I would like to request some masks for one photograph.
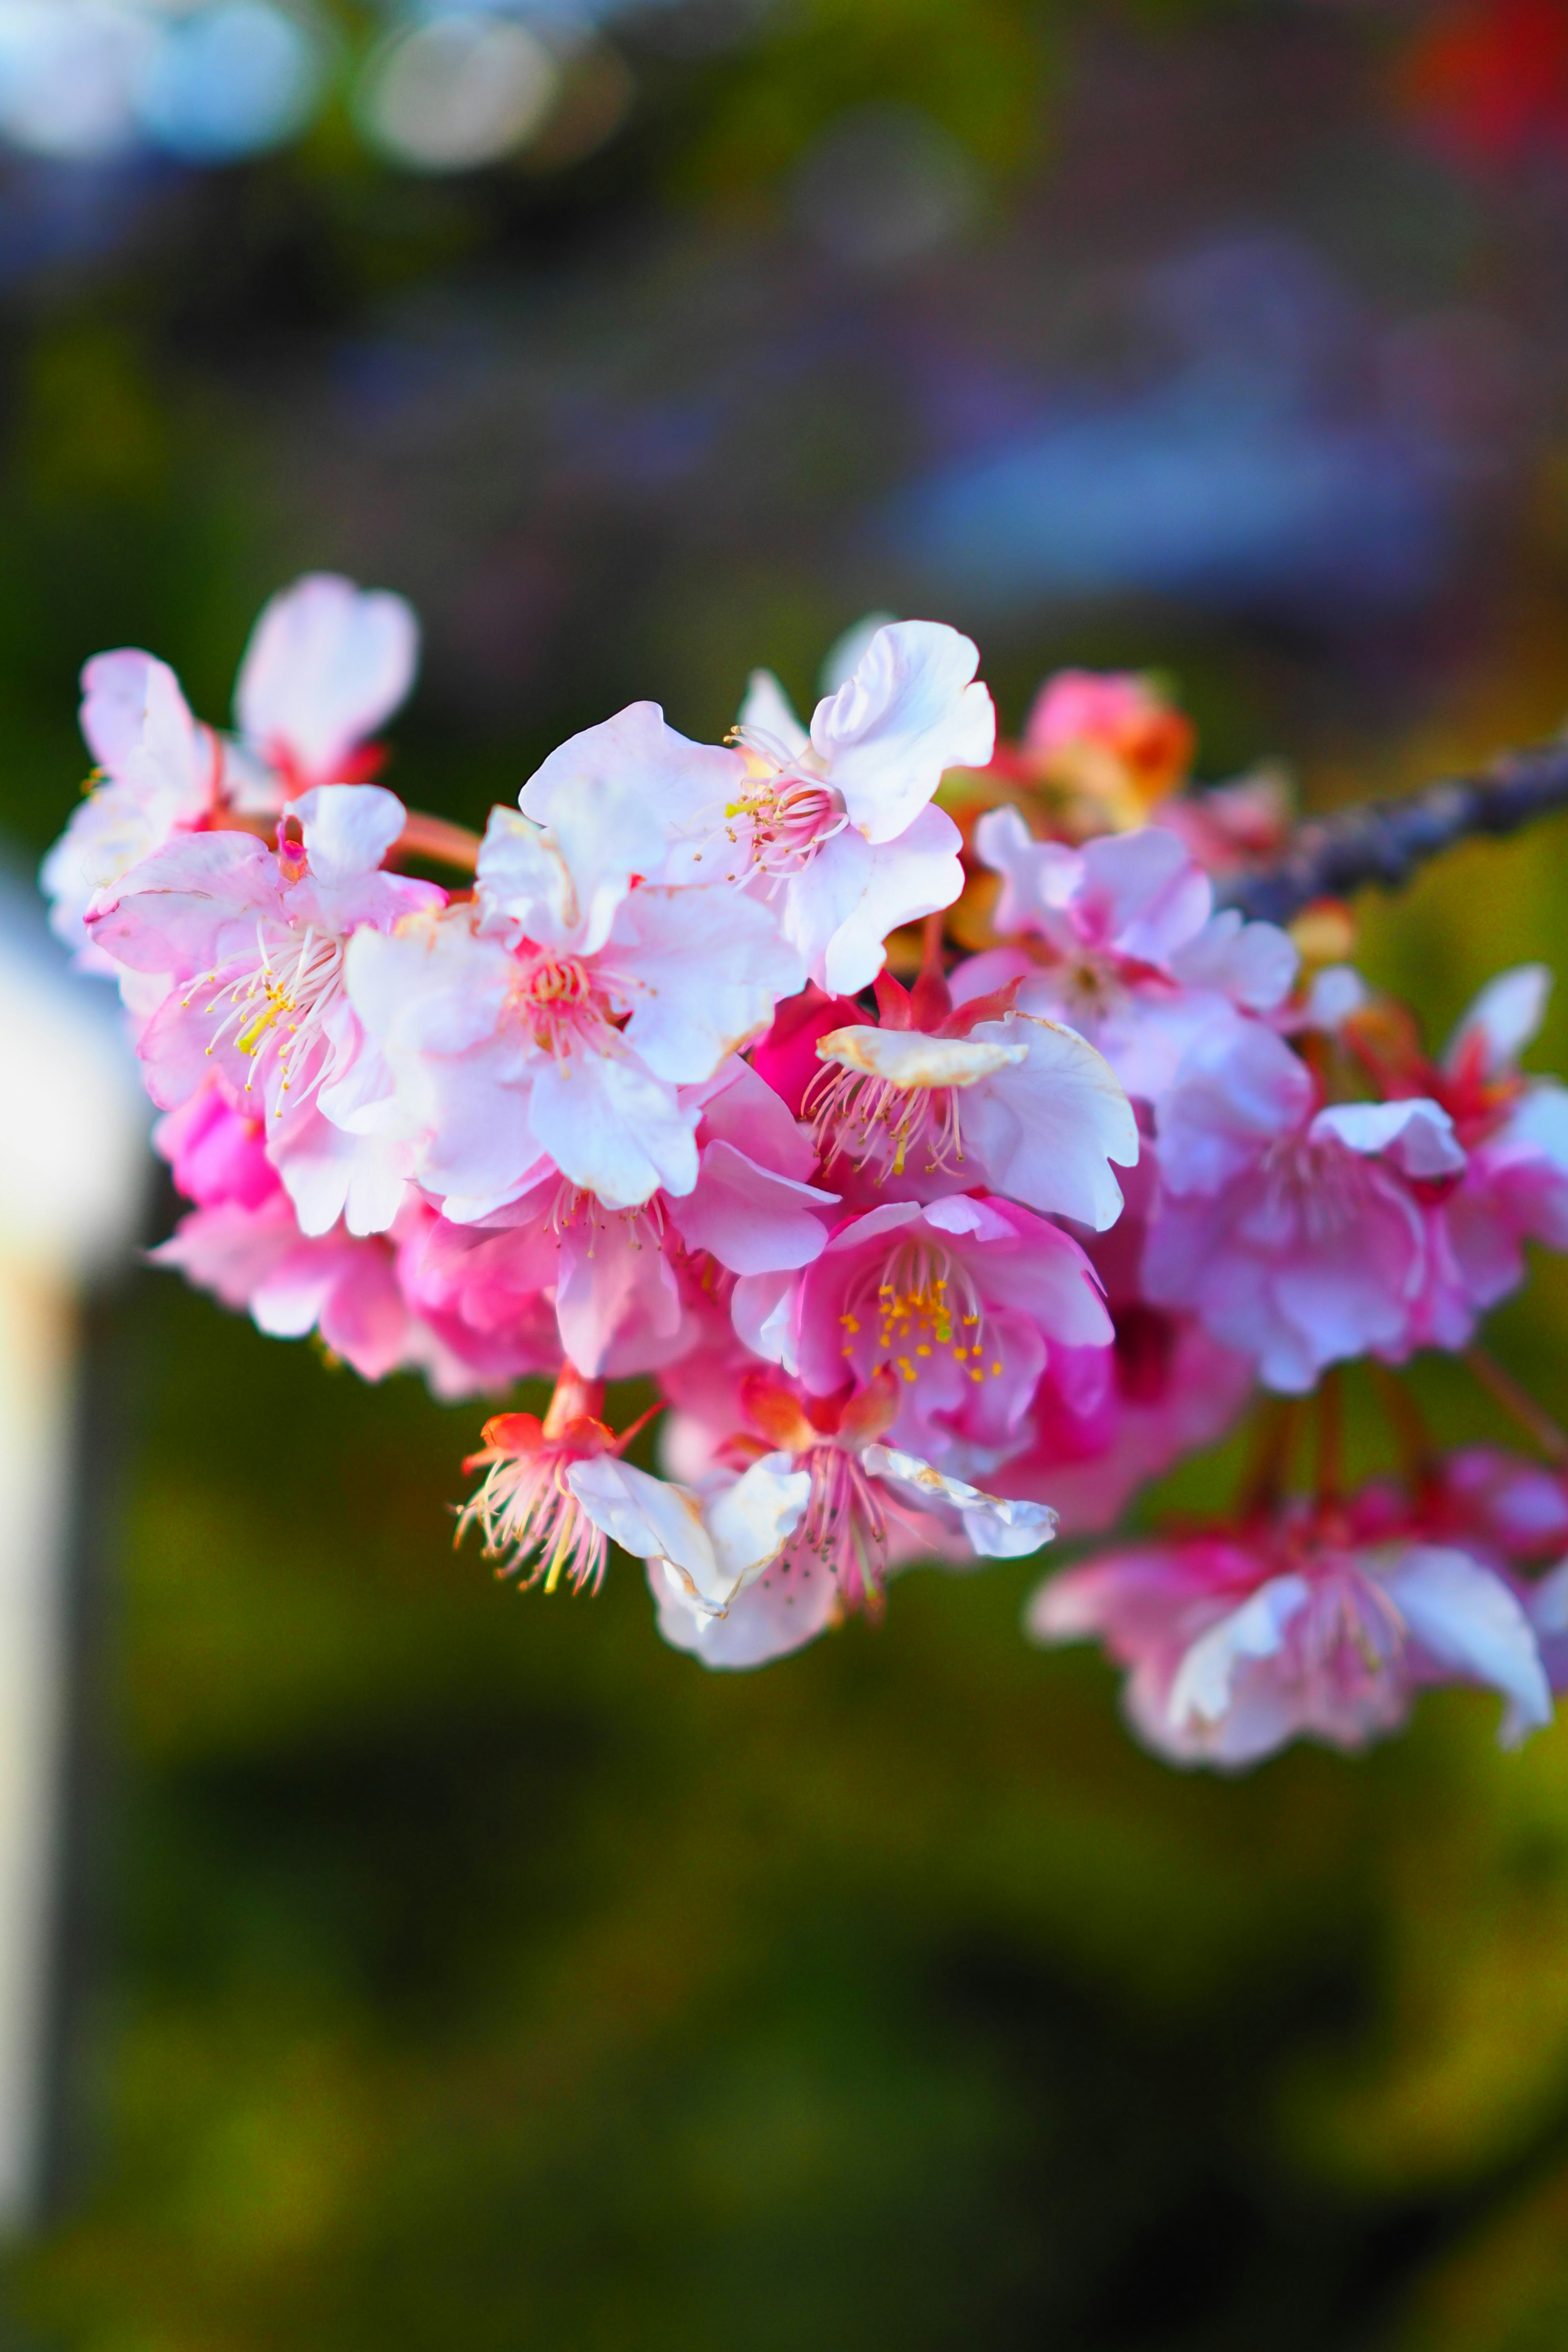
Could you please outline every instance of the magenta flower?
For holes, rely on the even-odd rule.
[[[1290,1393],[1308,1391],[1326,1364],[1371,1351],[1398,1361],[1415,1345],[1429,1256],[1419,1185],[1453,1178],[1466,1164],[1447,1112],[1429,1098],[1321,1107],[1318,1087],[1306,1063],[1263,1024],[1234,1018],[1200,1037],[1185,1055],[1159,1114],[1160,1197],[1152,1220],[1142,1273],[1150,1303],[1194,1314],[1215,1340],[1252,1359],[1265,1385]]]
[[[1419,1687],[1454,1682],[1490,1685],[1508,1702],[1500,1736],[1509,1745],[1552,1720],[1552,1704],[1536,1633],[1510,1583],[1463,1545],[1409,1531],[1369,1542],[1356,1533],[1352,1516],[1327,1523],[1302,1508],[1259,1530],[1149,1540],[1069,1571],[1040,1587],[1027,1611],[1028,1631],[1046,1644],[1096,1637],[1129,1673],[1123,1698],[1135,1731],[1171,1761],[1244,1768],[1301,1736],[1352,1749],[1401,1727]]]
[[[1300,959],[1287,934],[1268,923],[1246,923],[1233,911],[1215,912],[1212,881],[1177,835],[1156,825],[1091,840],[1081,850],[1032,838],[1018,810],[1002,806],[981,816],[974,835],[979,856],[1005,879],[993,920],[998,933],[1018,936],[1019,945],[985,951],[963,968],[953,992],[960,1001],[1016,981],[1019,1010],[1068,1024],[1100,1049],[1130,1095],[1159,1102],[1189,1044],[1233,1009],[1265,1014],[1281,1005],[1293,985]]]
[[[628,821],[617,828],[606,805],[596,827],[573,823],[560,837],[510,811],[495,809],[480,852],[475,899],[384,933],[363,931],[348,958],[347,992],[389,1072],[389,1096],[366,1119],[412,1143],[415,1174],[454,1222],[473,1222],[521,1197],[551,1170],[614,1209],[638,1208],[658,1191],[683,1196],[695,1188],[700,1101],[680,1090],[706,1085],[731,1055],[768,1024],[776,997],[799,986],[800,967],[765,908],[720,886],[700,890],[632,885],[643,810],[635,777],[622,778]]]
[[[958,829],[931,801],[946,768],[984,765],[994,747],[994,712],[988,691],[976,679],[978,651],[970,640],[943,625],[913,620],[879,628],[848,680],[816,707],[809,730],[803,729],[773,678],[756,672],[736,728],[732,773],[721,793],[691,775],[661,802],[671,836],[662,878],[691,882],[722,879],[770,903],[809,977],[832,993],[851,992],[868,984],[882,967],[887,933],[956,900],[963,885]],[[522,796],[526,812],[553,824],[561,801],[534,782]]]
[[[1096,1277],[1080,1246],[1065,1233],[1014,1202],[992,1196],[958,1195],[928,1204],[889,1203],[846,1222],[816,1261],[794,1279],[793,1297],[772,1328],[747,1328],[762,1285],[737,1285],[736,1324],[761,1353],[773,1341],[776,1360],[795,1370],[808,1394],[828,1398],[847,1386],[864,1393],[887,1371],[895,1382],[889,1442],[922,1457],[986,1474],[1028,1443],[1026,1414],[1054,1349],[1106,1349],[1113,1335]]]

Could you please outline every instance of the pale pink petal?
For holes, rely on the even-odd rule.
[[[1135,1165],[1140,1149],[1135,1118],[1127,1097],[1102,1057],[1073,1031],[1026,1016],[1011,1014],[1002,1022],[978,1024],[970,1034],[974,1043],[1027,1044],[1026,1061],[984,1079],[964,1091],[963,1111],[966,1149],[972,1148],[994,1188],[1044,1213],[1061,1213],[1099,1231],[1111,1224],[1121,1211],[1122,1194],[1109,1164]]]
[[[677,1571],[689,1595],[700,1606],[721,1611],[734,1586],[721,1570],[698,1496],[689,1489],[653,1476],[607,1454],[573,1465],[566,1473],[567,1482],[595,1527],[633,1557],[662,1559]]]
[[[629,1055],[578,1054],[560,1061],[540,1056],[534,1073],[528,1118],[533,1139],[572,1182],[595,1193],[608,1207],[629,1208],[647,1201],[658,1189],[680,1195],[691,1192],[699,1172],[695,1132],[700,1113],[681,1108],[672,1091]]]
[[[1554,978],[1549,968],[1539,963],[1520,966],[1497,976],[1480,992],[1458,1025],[1445,1055],[1446,1067],[1456,1068],[1479,1044],[1483,1074],[1490,1078],[1512,1067],[1542,1026]]]
[[[1505,1745],[1514,1745],[1552,1719],[1552,1701],[1532,1625],[1505,1582],[1462,1552],[1448,1547],[1419,1545],[1406,1550],[1384,1580],[1412,1635],[1437,1667],[1492,1685],[1509,1701],[1500,1737]]]
[[[761,668],[752,671],[736,725],[756,735],[766,751],[777,747],[790,761],[797,761],[810,749],[810,735],[798,718],[775,675]]]
[[[601,962],[606,983],[630,1009],[626,1040],[657,1076],[675,1084],[700,1083],[715,1074],[726,1058],[768,1029],[777,999],[795,992],[805,979],[799,959],[782,938],[765,905],[721,886],[693,889],[647,887],[632,892],[617,908]]]
[[[577,880],[586,915],[603,893],[621,890],[632,876],[662,878],[667,859],[689,830],[710,831],[721,825],[725,809],[744,790],[746,762],[734,751],[692,742],[667,725],[660,706],[643,700],[554,749],[521,790],[519,804],[525,815],[552,831]]]
[[[1093,839],[1082,850],[1084,884],[1078,898],[1090,936],[1123,955],[1158,966],[1166,966],[1176,950],[1194,939],[1211,917],[1214,887],[1178,836],[1155,825]]]
[[[312,877],[329,885],[346,884],[375,872],[405,828],[406,817],[403,804],[392,793],[373,784],[329,784],[312,789],[294,803],[294,814],[299,817]]]
[[[731,1271],[745,1276],[801,1267],[820,1255],[828,1234],[821,1212],[837,1204],[837,1195],[771,1172],[727,1142],[716,1139],[702,1149],[697,1184],[689,1194],[668,1202],[669,1219],[689,1249],[708,1251]]]
[[[1308,1131],[1312,1141],[1331,1134],[1351,1150],[1364,1156],[1380,1155],[1415,1179],[1434,1179],[1456,1174],[1465,1167],[1465,1153],[1455,1139],[1451,1116],[1430,1098],[1416,1098],[1381,1103],[1358,1103],[1332,1106],[1318,1113]]]
[[[984,767],[994,749],[994,712],[988,691],[974,680],[979,656],[973,643],[945,625],[910,620],[879,629],[849,680],[817,706],[811,726],[812,745],[855,824],[873,843],[888,841],[905,832],[951,766]]]
[[[320,573],[307,575],[269,601],[254,627],[236,688],[236,715],[242,732],[269,755],[279,751],[293,761],[302,776],[330,778],[345,755],[364,740],[404,701],[412,683],[418,658],[418,625],[404,599],[384,592],[363,592],[342,576]]]
[[[816,977],[830,993],[850,993],[870,983],[885,961],[883,942],[889,932],[952,905],[962,892],[961,836],[952,819],[939,807],[921,808],[897,839],[871,846],[868,860],[858,864],[855,895],[838,888],[837,898],[837,923],[828,938]],[[859,836],[847,832],[826,845],[795,889],[799,891],[826,860],[832,859],[837,886],[848,873],[847,844]]]

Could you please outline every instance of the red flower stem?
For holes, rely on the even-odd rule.
[[[1237,1495],[1237,1516],[1244,1524],[1270,1515],[1279,1503],[1287,1479],[1304,1407],[1300,1400],[1269,1398],[1261,1405],[1250,1458]]]
[[[1321,1514],[1337,1510],[1343,1493],[1343,1381],[1338,1367],[1325,1371],[1317,1393],[1317,1444],[1315,1499]]]
[[[1532,1439],[1543,1454],[1556,1465],[1568,1464],[1568,1437],[1516,1379],[1479,1343],[1465,1350],[1461,1359],[1478,1381]]]
[[[1431,1486],[1436,1451],[1426,1420],[1403,1378],[1391,1368],[1373,1359],[1369,1364],[1387,1419],[1393,1430],[1405,1483],[1418,1497]]]

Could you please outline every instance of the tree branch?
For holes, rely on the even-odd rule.
[[[1568,810],[1568,742],[1553,742],[1502,756],[1483,776],[1439,782],[1405,798],[1357,804],[1299,825],[1284,856],[1272,865],[1226,878],[1216,885],[1216,898],[1250,917],[1285,924],[1316,898],[1347,897],[1368,884],[1396,889],[1425,862],[1471,836],[1507,835],[1543,816]]]

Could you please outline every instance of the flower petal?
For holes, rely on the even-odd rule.
[[[986,765],[994,749],[995,715],[987,688],[974,681],[979,656],[973,643],[945,625],[910,620],[879,628],[848,681],[817,706],[811,726],[811,743],[855,824],[873,843],[887,842],[903,833],[934,793],[947,767]]]
[[[276,745],[286,751],[306,775],[329,775],[345,754],[372,733],[406,698],[418,659],[418,624],[405,599],[384,592],[363,592],[340,575],[319,573],[307,576],[270,600],[255,625],[236,688],[236,713],[242,732],[264,750]]]

